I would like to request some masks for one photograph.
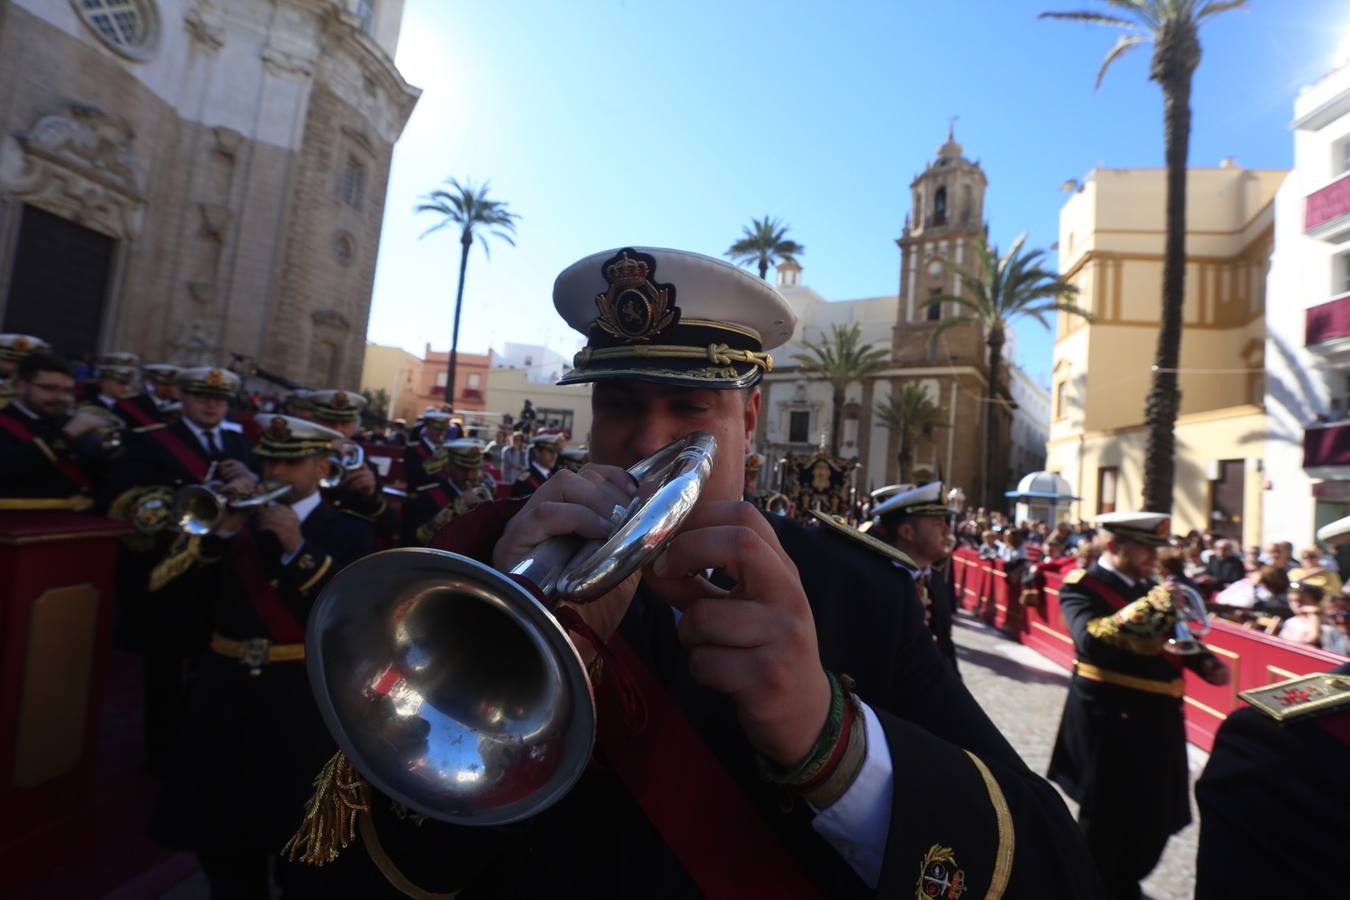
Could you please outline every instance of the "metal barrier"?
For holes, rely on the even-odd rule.
[[[1239,707],[1238,692],[1300,675],[1327,670],[1346,661],[1344,657],[1316,648],[1300,645],[1216,619],[1203,643],[1230,665],[1233,674],[1229,684],[1215,687],[1186,670],[1185,716],[1188,740],[1207,751],[1211,748],[1216,731],[1229,712]],[[1044,571],[1040,602],[1035,607],[1020,603],[1021,585],[1009,586],[1002,560],[981,560],[975,550],[960,547],[952,556],[952,583],[963,608],[1069,670],[1075,655],[1073,642],[1062,618],[1058,597],[1063,575]]]

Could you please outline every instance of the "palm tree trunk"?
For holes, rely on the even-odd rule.
[[[983,507],[992,512],[994,508],[993,474],[994,464],[993,460],[997,423],[998,374],[1001,368],[1002,349],[1005,341],[1004,334],[1000,328],[991,328],[987,341],[988,351],[988,365],[985,407],[984,439],[981,472]]]
[[[466,229],[463,233],[461,240],[462,248],[459,278],[453,320],[451,345],[448,366],[448,375],[445,394],[445,401],[453,409],[457,359],[457,346],[468,253],[473,239],[471,233]]]
[[[832,402],[832,422],[830,444],[831,456],[839,457],[839,444],[841,432],[841,421],[845,398],[844,390],[838,389],[833,391]]]
[[[769,264],[768,256],[760,255],[758,262],[759,277],[763,280],[767,280],[767,272]]]
[[[1156,347],[1152,384],[1146,403],[1147,443],[1144,460],[1144,508],[1162,513],[1171,513],[1175,472],[1175,425],[1181,400],[1177,376],[1183,321],[1186,259],[1185,255],[1187,164],[1191,113],[1189,102],[1194,65],[1174,64],[1162,69],[1158,61],[1168,50],[1164,47],[1155,55],[1154,78],[1160,82],[1164,95],[1165,152],[1167,171],[1166,232],[1163,267],[1161,323]],[[1198,43],[1193,58],[1198,62]],[[1184,53],[1184,48],[1177,46],[1176,53]]]
[[[912,476],[914,454],[913,441],[908,435],[902,435],[902,447],[898,455],[899,469],[899,483],[909,483]]]

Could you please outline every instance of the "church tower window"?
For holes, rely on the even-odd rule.
[[[933,225],[937,226],[941,226],[946,224],[947,201],[947,191],[945,186],[941,186],[936,190],[934,201]]]
[[[937,300],[931,300],[927,307],[926,317],[928,321],[939,321],[942,316],[942,303]],[[936,297],[941,295],[941,288],[932,288],[930,291],[930,297]]]

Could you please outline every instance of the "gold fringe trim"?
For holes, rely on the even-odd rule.
[[[281,853],[288,861],[317,866],[333,862],[340,852],[355,840],[358,816],[369,811],[369,785],[354,768],[343,752],[338,751],[325,765],[314,782],[315,792],[307,804],[304,819],[299,829],[281,849]]]
[[[157,591],[192,568],[195,563],[204,559],[201,553],[201,537],[195,535],[191,536],[181,536],[173,545],[168,556],[154,567],[149,578],[149,590]]]

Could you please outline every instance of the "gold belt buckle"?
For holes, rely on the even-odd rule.
[[[271,644],[270,640],[266,638],[253,638],[245,641],[244,655],[241,659],[241,664],[250,667],[250,676],[259,676],[262,666],[268,662],[268,656]]]

